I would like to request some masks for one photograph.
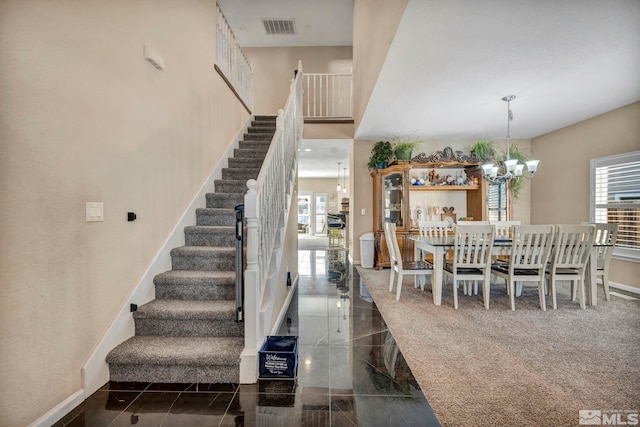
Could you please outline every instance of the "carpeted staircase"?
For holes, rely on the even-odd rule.
[[[135,322],[135,335],[112,350],[107,356],[112,381],[160,382],[169,383],[239,383],[239,359],[244,346],[243,323],[235,323],[235,206],[243,204],[247,180],[257,177],[275,130],[275,116],[256,116],[232,158],[228,158],[228,168],[222,169],[222,180],[215,180],[215,192],[206,195],[206,208],[196,210],[197,225],[185,227],[185,246],[171,249],[172,269],[154,277],[156,299],[139,307],[133,314]]]

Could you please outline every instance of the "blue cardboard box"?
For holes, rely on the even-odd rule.
[[[259,378],[279,378],[292,379],[296,377],[298,360],[297,349],[297,336],[267,336],[264,343],[259,352]]]

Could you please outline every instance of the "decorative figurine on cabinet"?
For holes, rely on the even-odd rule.
[[[452,227],[457,222],[456,218],[457,214],[455,213],[454,212],[454,207],[443,207],[443,212],[441,215],[441,220],[446,221],[447,221],[449,227]]]

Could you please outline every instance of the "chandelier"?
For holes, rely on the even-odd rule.
[[[336,185],[337,192],[339,192],[341,191],[340,178],[340,166],[341,162],[338,162],[338,170],[337,187]]]
[[[348,190],[347,191],[346,180],[346,168],[343,168],[344,172],[343,179],[343,194],[347,194]]]
[[[489,163],[482,165],[484,177],[487,181],[494,183],[500,183],[520,177],[524,177],[528,179],[532,178],[536,171],[540,160],[528,160],[523,164],[519,164],[517,159],[510,159],[510,141],[511,135],[510,128],[510,124],[513,119],[513,114],[510,108],[510,103],[515,97],[515,95],[509,95],[502,98],[503,101],[507,102],[507,126],[505,160],[502,163],[502,165],[496,165]],[[524,174],[525,165],[529,175]]]

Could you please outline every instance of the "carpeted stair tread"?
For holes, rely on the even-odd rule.
[[[230,208],[223,207],[221,208],[197,208],[195,212],[200,212],[205,213],[211,215],[234,215],[235,218],[235,208]],[[239,180],[222,180],[228,182],[239,183],[245,181]]]
[[[248,191],[247,180],[215,180],[214,182],[215,188],[217,193],[239,193],[243,195]]]
[[[235,209],[223,208],[198,208],[196,210],[197,226],[235,226],[236,218],[236,213]]]
[[[258,133],[247,133],[243,134],[243,140],[246,141],[262,141],[271,142],[272,139],[274,134],[269,132],[262,132]]]
[[[251,179],[255,179],[259,176],[260,168],[258,167],[247,167],[243,168],[222,168],[222,179],[227,179],[238,180],[242,179],[246,180]]]
[[[206,197],[206,206],[209,208],[215,208],[219,207],[230,208],[234,208],[239,205],[244,204],[244,193],[207,193],[205,197]]]
[[[153,283],[157,285],[185,285],[189,284],[198,285],[207,285],[214,284],[220,286],[231,285],[235,286],[236,275],[235,271],[208,271],[186,270],[169,270],[159,274],[153,278]]]
[[[172,262],[172,269],[178,270],[221,271],[231,271],[235,270],[235,247],[185,246],[171,249],[170,253]]]
[[[150,336],[134,336],[117,347],[108,354],[106,360],[109,363],[128,365],[137,365],[144,364],[159,365],[163,364],[182,365],[208,366],[212,365],[223,366],[229,365],[234,366],[239,365],[240,355],[244,347],[244,337],[172,337]]]
[[[240,140],[238,149],[248,149],[263,150],[267,151],[268,150],[270,145],[270,141],[241,141]]]
[[[226,255],[235,255],[235,248],[221,247],[212,247],[190,246],[182,246],[180,247],[174,248],[171,250],[171,254],[177,253],[186,254],[190,254],[196,256],[201,255],[199,256],[215,255],[219,254],[223,256]]]
[[[237,157],[233,157],[228,159],[228,168],[256,168],[260,169],[264,159],[262,158],[249,158]]]
[[[235,300],[167,300],[155,299],[141,306],[134,313],[134,319],[165,318],[178,318],[182,320],[207,319],[210,320],[225,320],[234,319],[236,307]]]
[[[185,236],[185,246],[207,246],[232,247],[236,246],[235,223],[234,221],[233,225],[202,225],[188,226],[184,228]]]
[[[270,124],[265,123],[257,126],[254,126],[248,129],[248,133],[267,133],[272,135],[275,133],[276,127],[274,123],[271,127]]]
[[[261,159],[259,161],[263,161],[268,149],[242,148],[233,149],[234,153],[234,157],[239,158]]]
[[[184,270],[169,270],[154,277],[155,290],[157,299],[207,300],[220,299],[235,299],[236,276],[234,271],[206,271]]]

